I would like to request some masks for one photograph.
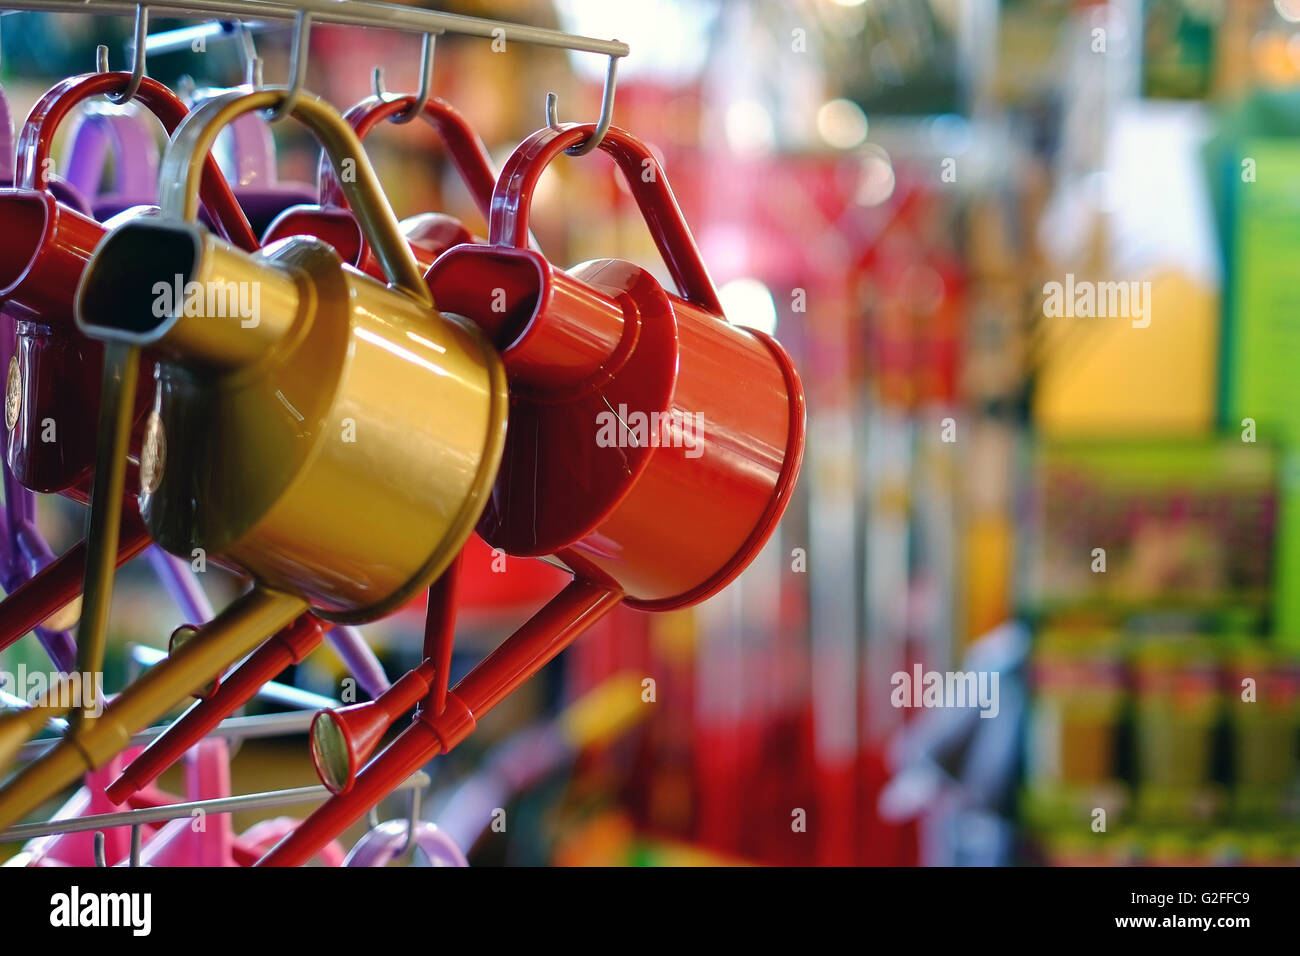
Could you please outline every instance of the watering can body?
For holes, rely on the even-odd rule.
[[[112,92],[129,81],[129,74],[105,73],[70,78],[53,87],[33,108],[23,129],[17,151],[16,188],[0,189],[0,299],[4,304],[7,353],[0,356],[5,368],[5,455],[19,483],[34,491],[82,494],[93,463],[103,357],[103,344],[85,338],[74,328],[73,298],[85,265],[108,228],[93,219],[84,201],[69,205],[47,173],[51,147],[57,127],[77,105],[98,94]],[[227,234],[249,248],[256,242],[214,160],[206,161],[203,188],[206,205]],[[171,131],[184,119],[186,108],[166,87],[146,78],[138,95]],[[83,124],[77,132],[91,136],[92,152],[102,165],[99,148],[108,146],[99,124]],[[131,132],[115,134],[137,152],[144,148]],[[136,408],[136,421],[140,424],[148,407],[148,396],[142,396]],[[70,172],[81,176],[96,164],[77,161]],[[121,213],[128,217],[144,209],[135,207]],[[110,196],[112,209],[122,203]]]
[[[628,134],[614,128],[602,144],[622,165],[683,295],[667,291],[649,272],[629,262],[602,258],[562,272],[536,252],[525,248],[527,203],[545,162],[580,137],[550,128],[532,136],[511,159],[495,201],[490,242],[449,249],[425,278],[440,308],[476,321],[501,349],[511,387],[510,430],[500,472],[478,530],[489,544],[513,555],[550,556],[585,580],[623,593],[628,604],[652,611],[690,605],[720,590],[746,566],[773,530],[790,497],[803,450],[805,409],[800,381],[789,356],[771,336],[727,322],[666,184],[657,177],[646,183],[639,176],[650,151]]]
[[[98,316],[150,313],[156,288],[178,275],[189,290],[231,290],[228,299],[196,296],[152,327],[135,329],[159,357],[154,407],[147,421],[140,468],[140,511],[153,539],[172,553],[187,555],[201,547],[210,559],[245,569],[267,587],[304,596],[318,615],[334,621],[372,620],[405,603],[450,558],[474,524],[499,457],[506,393],[499,360],[475,326],[449,319],[343,265],[334,249],[306,235],[283,240],[250,257],[191,224],[141,220],[121,226],[99,249],[79,292],[79,317],[88,333],[102,332]]]
[[[619,260],[596,260],[564,273],[527,246],[526,212],[536,183],[549,160],[596,134],[589,125],[542,129],[523,143],[504,168],[493,196],[488,244],[463,244],[444,253],[424,277],[440,309],[475,321],[500,350],[510,388],[510,425],[500,471],[477,529],[487,543],[511,554],[550,558],[574,573],[568,585],[449,690],[445,654],[432,656],[372,705],[323,713],[312,726],[313,759],[333,795],[261,861],[261,865],[298,865],[434,756],[450,751],[474,731],[480,718],[621,602],[650,611],[686,606],[717,592],[740,573],[767,540],[789,501],[803,452],[805,411],[801,383],[785,351],[765,334],[729,324],[671,192],[661,176],[641,177],[652,157],[642,142],[612,126],[600,144],[621,166],[680,292],[670,294],[648,271]],[[429,691],[408,727],[360,769],[376,738],[427,684]]]

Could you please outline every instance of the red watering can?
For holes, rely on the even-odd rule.
[[[338,178],[327,158],[323,156],[319,168],[319,204],[290,207],[273,221],[263,237],[264,244],[293,235],[314,235],[330,243],[345,261],[378,278],[384,275],[346,204]],[[461,114],[442,99],[430,98],[418,114],[438,131],[452,161],[484,216],[488,215],[495,179],[485,147]],[[446,249],[474,238],[456,218],[435,212],[404,219],[400,228],[424,270]],[[372,96],[356,104],[343,115],[362,140],[383,121],[397,119],[418,105],[416,97],[406,96],[389,99]]]
[[[126,73],[95,73],[67,79],[50,90],[34,107],[19,138],[14,188],[0,190],[0,297],[17,324],[17,342],[13,356],[7,356],[6,413],[6,458],[22,485],[41,492],[61,492],[85,483],[93,463],[103,347],[79,335],[73,324],[73,297],[87,259],[106,231],[99,223],[57,201],[48,188],[50,147],[59,123],[84,99],[125,88],[131,76]],[[230,241],[244,248],[256,248],[256,240],[214,160],[208,159],[203,188],[204,203]],[[157,115],[170,133],[188,112],[182,102],[163,85],[145,78],[136,97]],[[142,392],[137,410],[138,423],[151,397]]]
[[[431,758],[458,745],[485,714],[621,601],[646,611],[682,607],[710,597],[740,573],[769,537],[790,499],[804,445],[805,409],[799,377],[785,351],[769,335],[729,324],[671,191],[645,144],[613,127],[599,144],[620,165],[680,293],[669,293],[646,271],[624,260],[595,260],[564,273],[526,247],[528,207],[539,176],[552,159],[596,134],[593,124],[540,130],[522,144],[507,163],[493,195],[488,245],[460,245],[440,257],[425,277],[440,309],[470,318],[500,347],[511,389],[510,422],[502,464],[478,529],[487,542],[511,554],[544,557],[567,566],[575,578],[564,590],[449,691],[438,626],[426,630],[426,651],[432,660],[371,705],[321,715],[313,729],[313,755],[324,780],[338,792],[261,861],[268,865],[299,865]],[[424,688],[425,677],[432,681],[414,722],[357,774],[379,726],[401,713]]]
[[[10,333],[2,337],[7,349],[0,359],[6,371],[5,456],[13,474],[22,485],[33,490],[61,492],[85,501],[93,456],[102,363],[102,346],[79,335],[72,320],[73,296],[88,257],[107,230],[89,217],[89,210],[79,198],[76,209],[61,198],[78,194],[49,173],[50,149],[58,126],[80,103],[96,95],[123,91],[131,80],[128,72],[90,74],[66,79],[50,90],[32,109],[19,140],[15,188],[0,189],[0,296]],[[85,562],[84,542],[60,557],[0,603],[0,650],[73,601],[80,590]],[[229,240],[245,248],[255,247],[255,238],[213,160],[204,170],[203,195],[207,209]],[[146,76],[136,97],[155,113],[170,133],[187,113],[184,104],[165,87]],[[144,550],[148,540],[133,503],[125,502],[118,565]],[[144,395],[136,409],[137,424],[148,402]]]

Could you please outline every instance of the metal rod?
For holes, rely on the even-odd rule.
[[[279,105],[263,114],[267,122],[277,122],[290,116],[302,92],[305,83],[312,22],[312,13],[301,9],[295,17],[287,91]]]
[[[137,826],[150,823],[159,823],[192,815],[195,810],[210,814],[271,808],[320,801],[331,795],[324,786],[315,785],[176,804],[19,825],[0,831],[0,843],[26,841],[36,837],[107,829],[120,826]],[[424,771],[416,771],[393,792],[425,788],[431,780]]]
[[[280,736],[308,732],[317,712],[313,709],[286,713],[245,716],[228,718],[216,726],[206,737],[230,740]],[[33,740],[24,745],[19,752],[19,758],[25,760],[36,759],[62,738],[47,738]],[[127,746],[142,746],[150,743],[168,729],[170,725],[159,725],[147,728],[131,737]]]
[[[439,12],[366,0],[349,0],[345,4],[332,0],[286,0],[279,2],[264,0],[160,0],[147,3],[152,11],[168,11],[174,16],[190,16],[196,18],[231,18],[261,20],[293,20],[300,11],[311,12],[314,22],[406,31],[416,33],[450,33],[622,57],[630,52],[627,44],[508,22]],[[6,9],[134,15],[136,3],[119,0],[4,0]]]
[[[127,104],[134,100],[141,86],[146,67],[149,15],[148,7],[143,4],[136,4],[134,38],[131,45],[132,55],[131,77],[125,90],[120,93],[108,94],[109,101],[116,104]]]

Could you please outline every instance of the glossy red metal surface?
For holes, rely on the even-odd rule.
[[[361,229],[349,211],[332,164],[323,156],[319,169],[319,203],[314,206],[294,206],[279,214],[263,235],[264,245],[294,235],[314,235],[332,245],[344,260],[369,274],[382,279],[382,269],[365,242]],[[438,132],[452,161],[484,215],[489,212],[495,180],[486,148],[460,113],[442,99],[431,98],[420,115]],[[402,221],[403,232],[423,269],[428,267],[447,249],[474,238],[459,220],[443,214],[428,213]],[[400,115],[416,104],[413,95],[387,100],[372,96],[354,105],[344,115],[361,139],[387,120]]]
[[[545,164],[592,133],[590,125],[541,130],[523,143],[507,163],[494,196],[488,246],[463,245],[446,252],[425,276],[440,308],[476,320],[501,348],[513,394],[505,458],[479,531],[489,544],[515,555],[552,556],[589,581],[625,591],[629,605],[659,610],[696,603],[725,586],[762,546],[788,502],[802,454],[805,416],[801,385],[789,358],[772,338],[726,322],[710,279],[662,172],[643,143],[614,127],[600,145],[620,165],[681,295],[666,292],[648,272],[622,260],[595,260],[563,273],[526,248],[528,204]]]
[[[103,347],[79,334],[73,321],[73,298],[83,269],[106,229],[97,222],[57,201],[50,190],[51,148],[60,123],[87,98],[123,89],[130,74],[104,73],[70,78],[55,86],[33,107],[18,141],[15,188],[0,190],[0,298],[4,303],[5,322],[14,323],[14,352],[0,356],[7,377],[6,458],[16,478],[24,486],[39,492],[63,492],[87,478],[92,466],[103,357]],[[256,240],[215,160],[209,157],[205,166],[202,192],[206,212],[228,239],[245,248],[256,248]],[[185,106],[167,87],[146,78],[137,96],[171,133],[188,112]],[[137,421],[142,420],[152,398],[148,389],[141,389],[137,403]]]

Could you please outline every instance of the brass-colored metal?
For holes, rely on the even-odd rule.
[[[74,599],[70,601],[44,621],[42,625],[46,629],[56,631],[69,630],[76,626],[80,618],[82,604],[81,595],[77,595]]]
[[[105,346],[95,470],[92,484],[87,539],[87,557],[82,594],[82,605],[77,634],[77,670],[84,674],[102,674],[106,646],[114,576],[116,568],[115,557],[120,537],[121,505],[125,491],[125,478],[141,351],[127,343],[111,342]],[[72,727],[91,721],[100,708],[94,700],[83,700],[81,707],[73,712]],[[82,693],[95,696],[99,689],[93,684]]]
[[[183,624],[175,629],[170,636],[168,644],[168,652],[169,656],[176,653],[187,643],[201,636],[202,632],[200,627],[190,624]],[[201,687],[191,691],[191,696],[198,698],[209,696],[217,690],[220,682],[218,678],[214,678]]]
[[[416,263],[351,126],[319,98],[302,96],[292,112],[311,128],[341,171],[344,190],[395,290],[345,266],[327,243],[297,236],[250,256],[191,223],[197,209],[198,165],[222,127],[246,112],[272,107],[283,92],[226,93],[207,102],[182,122],[162,163],[161,217],[124,223],[103,241],[88,265],[77,298],[77,321],[90,336],[148,347],[160,357],[155,405],[166,450],[159,477],[150,462],[141,498],[142,514],[153,538],[171,552],[188,556],[194,548],[248,570],[268,587],[302,595],[328,621],[355,623],[382,616],[412,599],[445,569],[471,532],[487,500],[504,445],[508,392],[500,357],[473,323],[436,313]],[[154,290],[170,285],[169,308],[157,308]]]
[[[132,735],[153,723],[204,683],[255,648],[268,636],[292,621],[306,609],[304,600],[257,586],[233,602],[212,621],[200,628],[200,633],[131,684],[107,706],[96,720],[71,729],[65,738],[13,778],[0,792],[0,829],[19,820],[57,790],[72,783],[86,771],[100,767],[127,746]],[[37,731],[35,709],[0,716],[0,760],[11,745],[14,725],[29,731],[27,739]]]
[[[7,430],[12,430],[17,423],[21,409],[22,385],[22,375],[17,356],[11,356],[7,374],[5,401],[5,418]]]
[[[352,764],[351,750],[335,715],[329,711],[322,711],[312,723],[310,734],[310,746],[314,763],[320,773],[327,788],[336,793],[342,790],[347,785],[356,769]]]
[[[400,226],[354,129],[325,100],[303,93],[294,102],[291,115],[308,126],[332,160],[347,201],[390,281],[417,301],[432,308],[433,302],[413,253],[402,237]],[[282,90],[267,90],[250,93],[234,91],[209,99],[180,124],[160,166],[160,217],[193,222],[197,214],[202,163],[194,160],[208,156],[220,131],[244,113],[278,107],[287,94]]]
[[[165,468],[166,456],[166,435],[161,416],[153,410],[146,419],[139,469],[141,494],[151,494],[157,490]]]

